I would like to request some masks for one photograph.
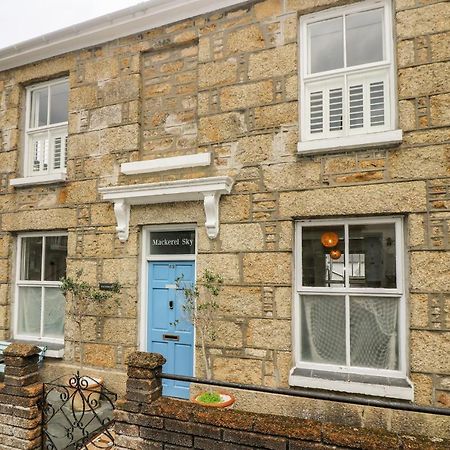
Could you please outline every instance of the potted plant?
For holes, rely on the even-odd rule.
[[[117,283],[108,284],[108,290],[101,290],[92,285],[82,280],[82,276],[83,270],[78,270],[75,275],[75,278],[67,277],[60,278],[62,292],[69,304],[69,311],[71,316],[77,327],[77,343],[79,355],[79,372],[68,380],[69,390],[73,396],[73,406],[74,410],[84,410],[86,400],[93,409],[99,405],[99,398],[103,382],[103,378],[96,378],[84,375],[80,377],[80,373],[83,367],[82,338],[83,337],[82,330],[83,321],[87,313],[89,306],[92,302],[103,302],[120,292],[120,285]],[[82,395],[73,391],[83,391]]]
[[[222,276],[206,269],[194,285],[184,283],[182,278],[177,279],[176,284],[183,292],[186,300],[182,307],[187,320],[195,327],[200,344],[206,378],[209,382],[212,378],[211,358],[207,346],[208,342],[215,341],[216,337],[216,321],[219,311],[219,306],[216,300],[220,293],[223,284],[223,280]],[[194,402],[207,406],[222,407],[230,406],[235,400],[233,396],[227,393],[214,391],[210,388],[208,391],[201,393],[193,398]]]

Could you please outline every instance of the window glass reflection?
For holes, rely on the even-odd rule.
[[[320,227],[304,227],[302,231],[302,277],[304,286],[329,287],[340,287],[344,286],[345,278],[345,259],[344,226],[322,226]],[[326,237],[332,240],[329,242],[323,241]],[[333,239],[336,239],[336,243],[334,244]]]
[[[391,288],[396,288],[396,267],[395,224],[378,224],[376,225],[350,225],[349,229],[350,287]]]

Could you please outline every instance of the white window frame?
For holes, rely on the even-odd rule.
[[[408,319],[406,311],[405,254],[405,242],[403,218],[395,216],[387,217],[352,218],[344,219],[304,220],[296,222],[294,263],[295,277],[295,287],[293,294],[293,342],[295,366],[292,370],[289,380],[292,386],[315,387],[323,389],[399,398],[411,400],[413,395],[412,386],[407,376],[408,368],[407,341]],[[337,295],[350,295],[398,297],[398,350],[399,366],[398,370],[393,370],[309,362],[301,361],[301,302],[300,297],[304,294]],[[396,288],[345,287],[315,287],[302,285],[302,229],[307,227],[336,226],[345,226],[345,235],[348,240],[348,226],[353,225],[370,225],[395,224],[396,278]],[[354,383],[350,381],[333,381],[317,378],[308,379],[294,374],[296,368],[346,374],[352,374],[370,377],[382,377],[406,380],[410,388],[398,388],[390,386],[375,386],[369,383]],[[347,269],[350,262],[348,245],[346,246],[344,257]],[[349,286],[349,271],[345,269],[346,279],[346,285]],[[349,312],[347,308],[345,321],[349,321]],[[349,338],[345,344],[349,347]]]
[[[32,103],[32,93],[37,90],[45,88],[50,92],[52,87],[60,84],[68,83],[68,77],[58,79],[32,85],[26,88],[26,106],[25,129],[24,156],[24,178],[36,178],[38,182],[62,181],[60,174],[66,174],[66,167],[65,163],[67,156],[68,121],[67,121],[35,127],[31,126],[32,114],[34,110]],[[48,153],[49,167],[47,171],[41,171],[33,172],[33,149],[31,144],[33,136],[41,133],[43,134],[47,133],[49,145]],[[51,138],[62,136],[64,143],[64,149],[61,153],[61,168],[54,169],[53,147],[51,143]],[[47,113],[49,118],[50,112],[51,95],[48,95]],[[19,185],[19,182],[12,184]]]
[[[60,338],[48,337],[43,336],[43,312],[44,314],[43,301],[41,305],[40,332],[40,337],[28,335],[18,333],[19,305],[19,287],[51,287],[56,288],[61,286],[61,282],[57,281],[46,281],[42,280],[38,281],[28,280],[21,280],[22,246],[23,238],[34,237],[43,237],[43,248],[45,248],[45,238],[59,236],[68,236],[67,232],[30,232],[28,233],[21,233],[17,238],[16,270],[14,291],[13,318],[13,335],[14,339],[53,344],[64,344],[64,337]],[[42,252],[42,258],[41,262],[42,268],[42,278],[44,275],[44,252]]]
[[[301,154],[324,152],[330,150],[353,148],[365,146],[390,145],[401,143],[402,139],[402,130],[397,129],[397,90],[394,45],[392,10],[391,0],[369,0],[346,6],[334,8],[300,17],[300,43],[299,84],[300,99],[299,106],[300,128],[300,140],[297,151]],[[334,89],[337,76],[341,75],[344,81],[347,77],[369,77],[377,71],[382,71],[386,72],[385,83],[385,124],[372,130],[365,127],[352,130],[348,129],[347,134],[339,132],[325,132],[320,136],[310,133],[309,108],[306,94],[313,84],[327,85],[327,80],[334,80],[334,83],[330,82],[329,87]],[[323,21],[349,14],[366,11],[380,7],[384,8],[383,48],[384,60],[346,68],[335,69],[314,74],[307,74],[311,55],[309,48],[308,27],[311,23]],[[346,90],[343,89],[343,122],[348,123],[348,115],[345,111],[348,102]]]

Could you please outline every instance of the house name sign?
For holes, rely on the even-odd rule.
[[[195,254],[195,231],[159,231],[150,233],[150,252],[152,255]]]

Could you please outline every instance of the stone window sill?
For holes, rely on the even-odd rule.
[[[411,381],[407,378],[393,378],[382,376],[375,376],[359,374],[341,373],[299,368],[293,368],[289,376],[289,382],[290,386],[309,388],[315,388],[324,390],[344,392],[354,394],[360,394],[373,396],[413,401],[414,397],[414,390]]]
[[[55,174],[41,175],[28,177],[16,178],[10,179],[10,185],[16,187],[29,186],[47,184],[51,184],[65,182],[67,178],[67,173],[57,173]]]
[[[306,141],[299,142],[297,147],[299,155],[306,154],[325,153],[329,151],[352,149],[364,147],[385,146],[399,145],[402,141],[403,135],[402,130],[398,129],[396,130],[373,133],[367,133],[362,135],[346,136],[334,138],[329,138]]]

